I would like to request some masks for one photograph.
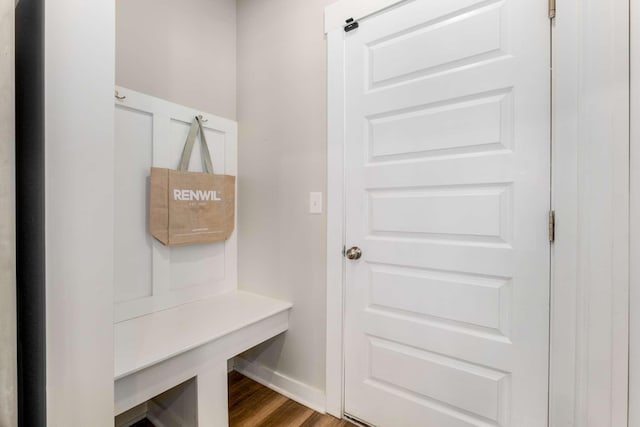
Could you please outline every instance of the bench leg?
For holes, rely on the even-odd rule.
[[[198,427],[228,427],[228,401],[227,378],[227,360],[210,364],[207,368],[199,372],[196,379],[197,385]]]

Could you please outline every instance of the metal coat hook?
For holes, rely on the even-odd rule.
[[[120,96],[118,91],[116,89],[115,91],[115,98],[121,101],[127,98],[126,96]]]
[[[208,119],[204,119],[202,115],[200,115],[196,116],[199,118],[202,123],[204,123],[208,122]]]

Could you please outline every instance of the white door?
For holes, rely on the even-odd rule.
[[[376,426],[399,427],[526,426],[547,426],[550,243],[548,233],[550,201],[550,29],[545,0],[413,0],[362,21],[358,29],[345,34],[346,247],[361,247],[362,258],[346,261],[345,372],[345,413]]]

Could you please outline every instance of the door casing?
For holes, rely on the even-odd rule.
[[[556,18],[549,24],[552,35],[552,206],[556,213],[556,239],[552,248],[549,419],[550,426],[575,425],[613,427],[627,425],[628,392],[629,264],[629,0],[600,0],[585,7],[586,0],[564,0],[558,6]],[[343,363],[344,241],[344,22],[348,17],[359,20],[407,0],[375,0],[365,5],[357,0],[342,0],[326,8],[325,18],[328,47],[328,143],[327,222],[327,337],[326,360],[326,411],[338,417],[343,417],[344,367]]]
[[[630,259],[636,260],[640,255],[640,100],[640,59],[640,43],[634,43],[634,40],[640,40],[640,0],[630,0],[630,38],[631,42],[630,47],[630,125],[630,193]],[[630,310],[629,349],[629,426],[635,426],[640,424],[640,356],[640,312],[636,310]],[[640,307],[640,263],[632,263],[630,267],[630,307]]]

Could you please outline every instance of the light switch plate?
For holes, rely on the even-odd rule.
[[[309,201],[309,214],[322,214],[323,210],[323,192],[310,192]]]

